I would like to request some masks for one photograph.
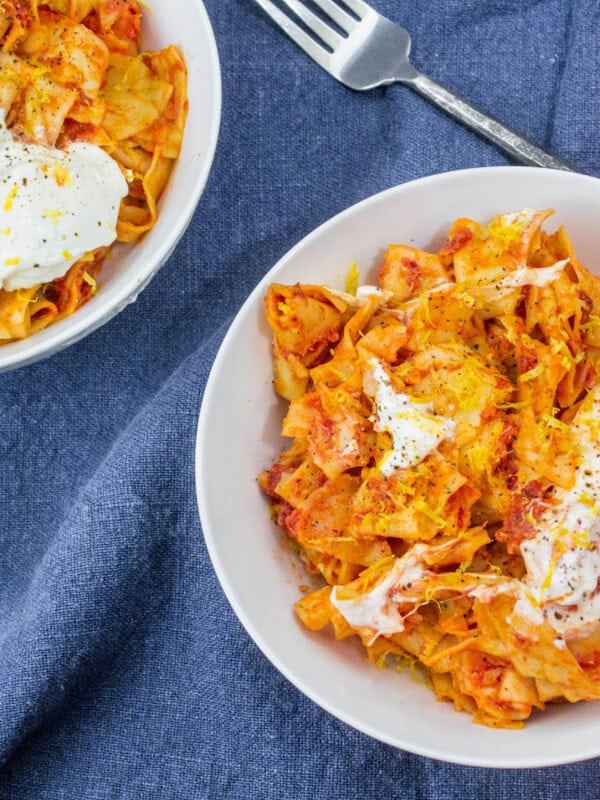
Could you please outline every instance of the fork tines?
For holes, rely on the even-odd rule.
[[[349,19],[353,19],[348,10],[354,15],[360,19],[369,8],[363,0],[344,0],[340,3],[329,0],[313,0],[313,3],[317,6],[345,31]]]
[[[263,9],[287,34],[291,38],[322,66],[327,69],[329,53],[323,47],[287,14],[270,0],[256,0]],[[280,4],[285,6],[332,52],[345,38],[300,0],[279,0]],[[313,0],[314,4],[345,34],[349,34],[369,8],[362,0],[344,0],[340,3],[329,0]]]

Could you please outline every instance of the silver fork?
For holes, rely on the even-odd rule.
[[[340,3],[329,0],[312,0],[343,34],[312,11],[300,0],[280,0],[315,36],[309,34],[270,0],[255,0],[263,9],[285,32],[298,45],[323,68],[343,84],[355,90],[365,90],[395,82],[405,84],[475,131],[493,142],[517,161],[524,164],[570,171],[572,167],[560,159],[551,155],[493,118],[485,114],[414,68],[410,62],[411,36],[405,29],[381,15],[362,0],[344,0]]]

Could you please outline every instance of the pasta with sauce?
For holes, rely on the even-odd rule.
[[[0,200],[0,276],[4,268],[4,284],[0,291],[0,341],[26,337],[73,313],[95,293],[97,276],[113,241],[134,243],[156,223],[158,202],[180,150],[187,111],[186,66],[175,46],[151,53],[141,50],[141,10],[139,0],[0,0],[0,108],[2,141],[11,152],[2,166],[3,183],[10,189]],[[113,195],[114,220],[98,220],[97,225],[111,228],[98,247],[98,236],[92,237],[93,246],[78,252],[65,246],[52,262],[52,268],[44,280],[42,259],[31,256],[26,266],[6,237],[16,237],[13,221],[18,200],[27,190],[27,181],[13,182],[10,169],[23,153],[35,153],[39,184],[47,187],[49,180],[59,197],[80,175],[61,166],[64,154],[76,152],[96,161],[100,150],[116,164],[123,189]],[[58,223],[68,212],[54,207],[42,211],[43,219],[25,220],[31,229]],[[77,218],[68,235],[80,237]],[[33,204],[35,193],[30,188],[28,201]],[[51,170],[45,160],[54,159]],[[30,269],[37,268],[41,281]]]
[[[346,293],[315,285],[270,285],[265,310],[274,335],[275,390],[290,402],[281,432],[293,443],[259,479],[276,521],[296,545],[309,571],[323,577],[326,585],[306,593],[296,603],[296,613],[307,628],[317,631],[331,625],[337,639],[357,635],[374,665],[383,666],[391,657],[417,666],[436,696],[471,714],[476,722],[495,727],[521,727],[534,709],[543,710],[547,704],[600,698],[600,384],[596,375],[600,352],[600,280],[579,264],[564,227],[549,235],[541,229],[552,210],[527,210],[498,216],[486,225],[464,217],[455,221],[440,252],[429,253],[404,245],[390,245],[379,272],[379,287],[357,287],[355,273]]]

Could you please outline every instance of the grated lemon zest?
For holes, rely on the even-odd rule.
[[[547,414],[542,416],[542,420],[550,427],[565,432],[569,432],[570,426],[553,416]]]
[[[446,521],[431,508],[422,498],[415,501],[415,509],[427,517],[442,528],[446,526]]]
[[[82,278],[85,282],[87,284],[91,287],[92,292],[90,293],[95,294],[98,289],[96,280],[86,271],[82,271]]]
[[[13,204],[19,192],[19,188],[16,183],[9,192],[6,197],[5,202],[3,208],[6,213],[12,210]]]
[[[287,316],[292,315],[293,311],[292,307],[285,301],[278,302],[278,309],[282,315]]]
[[[348,270],[345,282],[345,291],[349,294],[356,296],[359,284],[360,274],[358,270],[356,262],[352,262]]]
[[[518,379],[520,383],[527,382],[533,380],[538,377],[544,372],[546,368],[544,364],[540,362],[536,366],[531,369],[520,375]]]

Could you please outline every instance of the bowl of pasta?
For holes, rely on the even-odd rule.
[[[5,0],[0,6],[0,230],[0,371],[24,365],[54,353],[98,328],[134,300],[171,253],[189,223],[204,188],[215,151],[220,121],[221,93],[219,61],[211,25],[201,0],[182,0],[175,15],[167,2],[134,0],[49,0],[42,5],[34,0]]]
[[[600,756],[600,488],[600,253],[600,181],[577,174],[530,168],[498,167],[445,173],[395,187],[341,213],[302,240],[263,278],[237,315],[215,360],[199,416],[196,469],[199,509],[208,549],[225,593],[244,626],[272,663],[310,698],[337,717],[383,742],[428,757],[477,766],[515,768],[560,764]]]

